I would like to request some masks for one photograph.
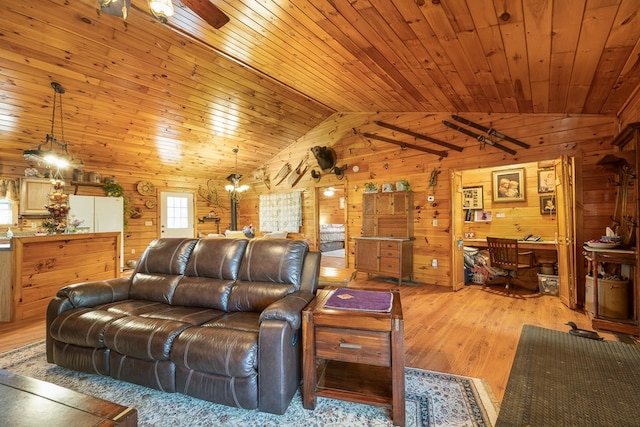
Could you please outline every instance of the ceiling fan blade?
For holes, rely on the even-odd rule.
[[[217,7],[209,0],[181,0],[182,2],[205,21],[215,28],[218,29],[225,25],[229,21],[229,17]]]

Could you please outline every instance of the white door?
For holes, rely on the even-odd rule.
[[[195,237],[194,222],[194,193],[165,192],[161,192],[160,197],[161,202],[160,211],[160,237],[164,238],[175,237]]]

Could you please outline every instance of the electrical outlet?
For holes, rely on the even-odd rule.
[[[438,267],[438,263],[437,259],[432,259],[432,263],[431,264],[433,268],[437,268]]]
[[[432,221],[432,225],[433,227],[437,227],[438,225],[438,221],[437,219],[433,219]]]
[[[135,254],[136,253],[136,249],[134,248],[131,249],[131,254]]]
[[[153,222],[149,220],[150,221],[145,221],[145,226],[152,226],[153,224]]]

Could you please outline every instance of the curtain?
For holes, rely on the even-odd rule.
[[[286,231],[294,233],[298,233],[302,224],[302,193],[298,190],[297,192],[277,194],[260,195],[259,206],[260,228],[260,232]]]

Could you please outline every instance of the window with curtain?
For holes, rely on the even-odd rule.
[[[260,230],[262,232],[285,231],[294,233],[298,233],[302,224],[302,193],[298,190],[297,192],[277,194],[260,195],[259,204]]]

